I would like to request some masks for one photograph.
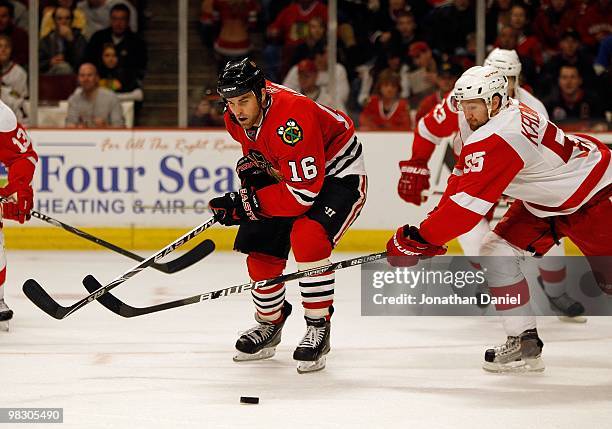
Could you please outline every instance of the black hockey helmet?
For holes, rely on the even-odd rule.
[[[224,99],[240,96],[248,92],[252,91],[259,100],[261,100],[261,89],[265,87],[265,79],[262,72],[253,61],[248,58],[240,60],[235,60],[227,62],[218,78],[217,91]]]

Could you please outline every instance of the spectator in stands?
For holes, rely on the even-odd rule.
[[[57,0],[56,5],[46,7],[43,11],[40,32],[40,38],[42,39],[52,31],[55,30],[55,21],[53,17],[53,14],[57,7],[63,7],[71,10],[73,16],[72,27],[80,30],[83,35],[86,28],[86,18],[82,10],[76,8],[75,0]]]
[[[561,37],[559,43],[560,53],[554,56],[547,62],[543,68],[542,77],[538,86],[539,93],[543,95],[548,94],[551,87],[558,80],[559,72],[562,66],[567,65],[572,65],[577,67],[582,78],[585,88],[593,88],[595,84],[595,76],[591,59],[582,51],[580,37],[578,32],[572,29],[568,29]]]
[[[317,66],[313,60],[309,59],[304,59],[297,64],[299,87],[299,92],[305,95],[314,101],[322,105],[331,106],[334,104],[330,94],[327,89],[322,88],[317,84],[318,74]],[[346,111],[345,106],[341,103],[337,102],[336,104],[338,110]]]
[[[590,130],[597,127],[597,123],[601,123],[604,121],[603,112],[603,108],[596,92],[589,91],[585,91],[582,86],[582,80],[578,68],[573,65],[565,65],[560,68],[558,82],[558,86],[547,100],[544,101],[551,119],[554,123],[559,124],[564,130]]]
[[[255,27],[260,9],[259,3],[255,0],[205,0],[202,4],[202,14],[200,20],[204,37],[211,40],[204,40],[207,46],[213,45],[212,41],[214,37],[214,49],[220,69],[230,60],[242,58],[248,56],[253,48],[249,33]]]
[[[599,76],[606,72],[609,72],[612,59],[612,35],[608,35],[601,43],[595,61],[594,65],[594,69],[597,75]]]
[[[327,22],[327,7],[321,0],[298,0],[283,8],[275,19],[267,28],[267,37],[272,43],[267,44],[264,50],[264,57],[266,58],[267,70],[271,78],[278,80],[288,69],[296,47],[304,41],[307,35],[308,29],[308,23],[312,18],[317,17],[321,18],[323,22]],[[279,50],[277,44],[280,44],[281,48]]]
[[[408,52],[413,62],[414,68],[409,72],[410,97],[411,105],[416,106],[424,98],[436,90],[436,82],[439,59],[437,59],[428,45],[424,42],[415,42],[410,47]]]
[[[88,63],[84,63],[79,69],[78,78],[80,87],[68,98],[68,111],[66,121],[66,127],[71,128],[88,128],[125,127],[125,122],[120,101],[115,93],[105,88],[99,88],[99,77],[95,65]]]
[[[116,93],[118,97],[121,101],[143,101],[143,92],[139,85],[138,80],[134,71],[120,66],[117,54],[113,44],[108,44],[104,46],[99,73],[100,79],[100,86],[108,89]]]
[[[88,44],[86,52],[86,60],[99,66],[105,44],[113,44],[118,55],[119,59],[119,65],[124,68],[135,72],[138,79],[142,79],[145,74],[147,62],[147,48],[145,42],[129,28],[130,10],[124,4],[115,4],[110,11],[111,25],[107,28],[96,32],[91,38]]]
[[[570,0],[551,0],[549,7],[540,9],[534,21],[534,33],[542,45],[546,57],[550,57],[559,51],[559,40],[566,31],[572,28],[576,28],[576,24],[578,19],[578,12],[575,8],[571,7]]]
[[[9,0],[0,0],[0,33],[8,36],[11,40],[13,60],[18,64],[23,65],[27,65],[28,61],[28,54],[29,50],[28,35],[26,31],[16,26],[13,21],[14,17],[14,6]]]
[[[400,98],[401,89],[400,78],[396,73],[390,70],[386,70],[380,73],[376,86],[376,90],[364,108],[360,115],[360,129],[365,130],[410,130],[411,124],[408,102],[404,99]]]
[[[292,66],[305,59],[313,58],[318,45],[326,42],[326,33],[325,24],[321,18],[322,17],[314,17],[308,21],[308,31],[307,35],[302,43],[296,46],[292,60],[290,64]]]
[[[27,7],[21,1],[17,0],[10,0],[13,6],[14,10],[14,16],[13,21],[16,26],[28,32],[29,28],[29,13]]]
[[[537,73],[535,61],[532,58],[523,56],[517,52],[519,56],[522,65],[521,78],[521,84],[526,84],[532,87],[539,81],[539,77]],[[511,27],[504,27],[500,32],[497,40],[495,46],[502,49],[513,50],[517,51],[518,41],[517,32]]]
[[[25,122],[24,102],[28,95],[27,74],[25,70],[19,65],[13,62],[11,58],[12,50],[11,39],[5,35],[0,35],[0,60],[1,90],[0,97],[5,104],[15,113],[18,121]]]
[[[382,71],[388,69],[393,71],[400,76],[401,86],[402,90],[400,94],[400,98],[408,98],[411,92],[410,83],[410,70],[408,65],[402,61],[407,54],[404,52],[400,52],[390,47],[377,56],[375,64],[369,67],[365,65],[358,67],[360,82],[360,87],[357,99],[358,106],[364,106],[369,100],[379,76]]]
[[[370,15],[371,37],[372,42],[376,45],[380,45],[387,46],[391,39],[393,30],[397,27],[397,21],[402,13],[411,13],[411,7],[407,4],[406,0],[389,0],[386,5],[383,3],[376,13]]]
[[[84,57],[87,42],[79,29],[72,27],[73,15],[70,9],[62,7],[57,7],[53,12],[53,17],[56,28],[52,31],[40,41],[39,51],[40,71],[45,74],[56,75],[72,74],[76,72]]]
[[[442,101],[449,93],[453,88],[456,81],[463,72],[463,68],[453,63],[445,62],[440,65],[436,78],[437,90],[422,100],[418,107],[415,120],[417,121],[428,113],[431,109]]]
[[[116,5],[121,4],[127,7],[129,11],[129,24],[131,31],[135,33],[138,31],[137,12],[133,5],[128,0],[82,0],[77,4],[77,8],[85,15],[86,21],[85,37],[89,38],[98,31],[105,29],[111,25],[110,14],[111,9]]]
[[[582,40],[586,47],[594,53],[597,49],[598,44],[609,35],[612,34],[612,2],[609,0],[594,0],[587,8],[583,16],[580,17],[577,28],[580,33]]]
[[[188,123],[189,127],[224,127],[224,106],[220,96],[219,96],[217,92],[211,89],[207,89],[204,94],[193,113],[190,117]]]
[[[456,48],[455,55],[450,57],[449,60],[452,63],[460,65],[463,70],[466,70],[477,64],[476,63],[476,37],[475,33],[471,33],[467,35],[465,47]]]
[[[434,9],[422,27],[426,29],[426,38],[430,47],[452,56],[457,48],[463,45],[468,34],[475,31],[475,10],[472,5],[470,0],[454,0],[451,4]]]
[[[510,25],[515,31],[517,39],[517,46],[514,48],[521,57],[531,58],[539,69],[543,64],[542,47],[537,38],[531,33],[527,7],[520,3],[517,3],[512,6],[510,18]]]
[[[492,45],[498,37],[499,34],[504,27],[508,27],[510,24],[510,13],[512,4],[512,0],[494,0],[486,15],[486,42],[488,45]]]
[[[391,49],[397,52],[407,52],[410,45],[416,41],[417,41],[417,25],[414,17],[412,13],[406,11],[402,11],[396,16],[395,28],[390,33],[390,37],[387,43],[385,44],[378,43],[376,47],[377,52],[379,52],[383,49]]]
[[[341,104],[345,106],[348,100],[350,90],[346,68],[341,64],[337,62],[336,67],[335,83],[336,87],[336,99],[339,104],[330,106],[334,108],[340,108]],[[327,52],[325,43],[318,44],[314,56],[314,62],[318,71],[317,83],[324,91],[328,91],[328,84],[329,80],[328,71]],[[283,83],[286,86],[297,91],[300,89],[298,74],[298,68],[296,64],[289,71]]]

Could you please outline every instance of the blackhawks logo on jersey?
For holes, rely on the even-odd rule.
[[[280,137],[283,142],[284,143],[291,146],[295,146],[297,143],[303,139],[303,130],[299,125],[296,120],[289,118],[286,122],[285,126],[281,126],[277,129],[277,133]]]

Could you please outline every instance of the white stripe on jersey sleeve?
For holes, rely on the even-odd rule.
[[[306,206],[311,206],[314,202],[315,199],[318,194],[304,189],[297,189],[292,187],[287,184],[284,184],[299,204]]]
[[[464,192],[460,192],[451,196],[450,199],[460,206],[475,213],[479,214],[483,216],[489,211],[494,204],[476,197],[474,197]]]
[[[427,140],[432,143],[437,145],[441,142],[441,138],[437,137],[430,132],[426,125],[424,121],[424,117],[422,117],[418,122],[418,130],[420,135]]]

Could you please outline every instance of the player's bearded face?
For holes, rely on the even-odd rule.
[[[260,103],[252,91],[251,91],[240,96],[227,99],[228,107],[239,123],[244,129],[249,129],[259,122],[262,113],[262,109]]]
[[[483,125],[487,123],[489,119],[487,107],[485,101],[482,99],[477,99],[473,100],[467,100],[461,101],[461,108],[465,115],[466,120],[469,125],[471,130],[474,131],[481,127]]]

